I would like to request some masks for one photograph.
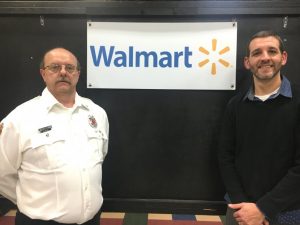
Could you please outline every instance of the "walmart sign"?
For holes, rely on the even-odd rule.
[[[112,65],[116,67],[160,67],[178,67],[179,65],[180,57],[183,58],[185,68],[186,67],[193,67],[189,62],[189,56],[193,55],[189,48],[190,47],[185,47],[184,51],[176,52],[172,53],[167,51],[159,52],[152,51],[148,52],[144,51],[134,51],[134,47],[130,46],[127,52],[125,51],[115,51],[115,46],[110,46],[108,52],[105,46],[100,46],[97,54],[94,46],[90,46],[91,54],[92,54],[93,62],[95,66],[100,66],[101,59],[103,60],[103,64],[107,67]]]
[[[237,26],[236,22],[204,23],[140,23],[106,22],[87,22],[87,82],[88,88],[116,88],[139,89],[209,89],[230,90],[235,89]]]

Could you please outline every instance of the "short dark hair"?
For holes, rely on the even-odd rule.
[[[271,30],[263,30],[265,31],[260,31],[253,35],[249,41],[247,47],[246,52],[246,56],[248,56],[250,55],[250,51],[249,47],[252,40],[257,38],[272,37],[276,38],[278,40],[279,44],[279,49],[282,54],[284,50],[284,45],[282,40],[280,36],[273,31]]]
[[[51,48],[53,49],[48,50],[44,53],[40,63],[40,69],[44,69],[45,65],[44,60],[46,55],[51,51],[55,49],[60,48],[64,49],[68,51],[72,54],[73,54],[76,59],[77,65],[77,67],[76,67],[79,72],[81,70],[81,66],[79,61],[75,55],[69,50],[62,47],[57,47],[55,48]]]

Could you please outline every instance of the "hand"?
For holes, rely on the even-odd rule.
[[[269,224],[262,212],[257,208],[256,204],[252,203],[248,203],[242,202],[244,203],[234,204],[229,204],[228,206],[236,211],[233,215],[235,219],[238,223],[240,225],[267,225]]]
[[[3,123],[0,123],[0,135],[1,135],[3,127]]]

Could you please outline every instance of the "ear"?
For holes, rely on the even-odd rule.
[[[288,55],[286,51],[283,51],[282,56],[282,63],[280,64],[285,65],[287,62]]]
[[[44,69],[40,69],[40,74],[42,77],[45,82],[45,70]]]
[[[244,57],[244,66],[246,69],[250,69],[249,57]]]

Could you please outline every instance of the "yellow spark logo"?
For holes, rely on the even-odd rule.
[[[231,49],[227,46],[218,52],[219,56],[221,56],[226,53]],[[230,65],[230,63],[226,61],[225,60],[220,58],[219,60],[218,58],[218,62],[224,66],[227,67],[231,66]],[[211,73],[212,75],[216,75],[216,64],[214,61],[211,65]],[[212,39],[212,51],[215,52],[217,48],[217,39]],[[198,63],[198,66],[201,67],[205,66],[206,64],[210,62],[210,58],[209,60],[208,58]],[[208,55],[211,53],[203,47],[201,47],[200,46],[199,51],[206,55]]]

